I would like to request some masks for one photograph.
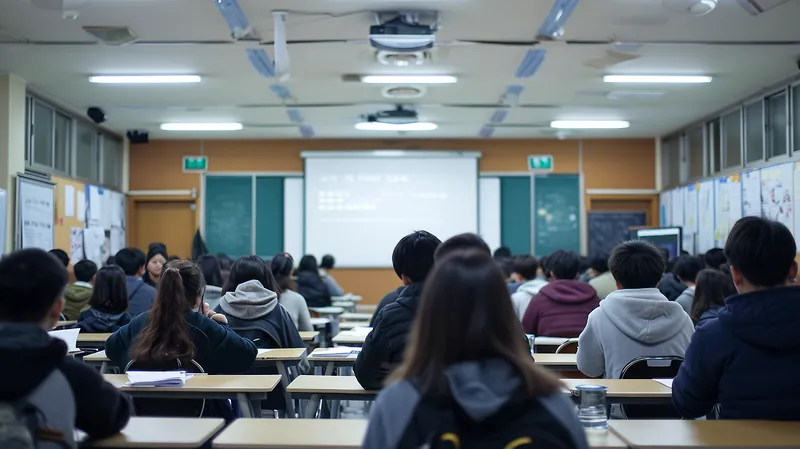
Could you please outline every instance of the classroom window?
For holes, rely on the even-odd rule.
[[[770,158],[773,157],[786,155],[788,147],[787,130],[788,125],[787,108],[787,102],[788,100],[786,91],[766,98],[767,110],[767,134],[768,154]]]
[[[689,179],[692,180],[698,179],[703,177],[705,173],[704,166],[704,131],[702,125],[686,131],[686,140],[688,148],[689,174]]]
[[[46,167],[53,167],[53,149],[54,127],[54,109],[47,105],[38,101],[34,101],[33,112],[33,162]]]
[[[76,126],[77,140],[75,173],[77,177],[93,182],[99,182],[99,172],[98,168],[99,164],[98,134],[95,128],[84,122],[78,121]]]
[[[792,106],[793,114],[793,135],[794,151],[800,151],[800,84],[792,88],[793,108]]]
[[[72,143],[71,138],[71,133],[72,121],[70,117],[56,111],[55,116],[54,143],[54,164],[53,168],[58,171],[65,173],[70,173],[70,160]]]
[[[741,128],[741,109],[739,109],[722,117],[721,121],[722,131],[721,130],[723,152],[722,150],[723,160],[723,167],[727,169],[741,166],[741,151],[742,147]]]
[[[121,188],[122,155],[123,149],[121,141],[109,135],[103,135],[102,156],[102,184],[110,187],[117,188]]]
[[[746,154],[746,162],[750,163],[764,159],[764,141],[763,143],[764,132],[763,101],[758,101],[745,107],[745,132]]]
[[[721,169],[721,133],[720,120],[717,119],[707,123],[707,145],[708,149],[707,154],[707,158],[709,169],[709,174],[719,173]]]
[[[662,182],[665,188],[677,187],[680,183],[680,165],[681,161],[680,154],[680,141],[679,136],[672,136],[662,140]]]

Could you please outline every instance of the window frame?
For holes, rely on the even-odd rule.
[[[789,98],[789,116],[790,140],[789,144],[792,151],[790,153],[792,156],[800,152],[800,81],[796,81],[788,86]],[[795,110],[795,102],[797,102],[798,108]]]
[[[762,96],[763,105],[764,109],[763,113],[764,121],[764,151],[765,161],[773,161],[788,158],[792,155],[791,146],[792,146],[791,139],[792,129],[791,122],[792,118],[790,114],[791,106],[791,99],[789,85],[782,88],[768,93]],[[778,155],[772,156],[772,139],[773,127],[771,117],[772,108],[771,101],[776,97],[781,96],[785,96],[783,108],[786,119],[786,124],[783,131],[785,135],[786,149],[785,153]]]
[[[744,106],[740,105],[723,112],[719,115],[718,119],[720,123],[720,139],[721,167],[720,173],[724,173],[728,170],[733,170],[744,167],[745,159]],[[726,118],[738,112],[739,132],[739,155],[740,159],[738,165],[733,166],[728,164],[727,157],[727,149]]]
[[[742,107],[743,111],[743,129],[744,139],[743,143],[744,153],[744,157],[743,161],[744,167],[748,167],[761,164],[767,161],[766,134],[766,114],[765,97],[761,95],[758,99],[743,103]],[[761,147],[761,158],[750,161],[747,160],[748,150],[749,145],[747,127],[748,122],[747,117],[747,108],[756,104],[761,103]]]

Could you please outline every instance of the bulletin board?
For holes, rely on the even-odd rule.
[[[56,182],[56,195],[55,204],[56,208],[55,233],[54,238],[55,248],[61,249],[70,254],[71,230],[74,227],[84,228],[84,222],[78,220],[78,209],[77,195],[83,195],[85,190],[85,184],[79,181],[57,177],[52,177],[52,181]],[[66,197],[65,192],[68,186],[72,187],[72,193],[75,197],[74,202],[74,211],[71,216],[67,216],[66,211]]]

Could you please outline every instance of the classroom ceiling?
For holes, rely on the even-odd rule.
[[[80,112],[93,105],[105,109],[108,128],[121,133],[128,129],[146,129],[152,138],[302,138],[300,119],[308,136],[320,138],[398,138],[398,132],[365,132],[353,128],[363,115],[391,108],[400,101],[384,98],[381,86],[345,80],[346,75],[452,74],[460,78],[456,84],[427,86],[423,97],[401,101],[419,113],[420,120],[438,123],[438,130],[404,134],[404,137],[441,138],[553,138],[556,134],[548,125],[555,119],[628,119],[630,129],[568,132],[565,137],[653,137],[669,133],[797,73],[800,54],[800,0],[748,0],[781,5],[755,16],[748,13],[737,0],[720,0],[716,10],[699,18],[680,11],[682,0],[581,0],[565,24],[563,36],[552,42],[536,40],[537,33],[553,7],[554,0],[440,0],[436,1],[330,0],[237,0],[254,31],[255,39],[234,40],[214,0],[4,0],[0,2],[0,72],[13,72],[25,78],[33,89]],[[367,41],[369,26],[376,23],[372,11],[438,10],[442,23],[429,61],[418,67],[394,67],[381,64]],[[264,48],[273,59],[273,10],[289,11],[286,27],[287,40],[337,40],[341,42],[288,44],[292,75],[283,84],[291,97],[281,99],[273,86],[281,84],[277,79],[260,76],[248,60],[246,48]],[[89,83],[88,76],[105,74],[197,74],[203,77],[202,83],[182,85],[102,85]],[[713,83],[698,85],[631,85],[602,83],[604,74],[669,74],[714,76]],[[158,129],[162,122],[241,122],[245,128],[237,132],[168,133]],[[127,26],[139,40],[123,46],[104,45],[83,30],[84,26]],[[544,61],[532,77],[518,78],[514,75],[529,50],[546,50]],[[471,44],[463,40],[507,41],[517,45]],[[504,95],[512,85],[524,88],[517,98]],[[633,90],[653,93],[634,99],[624,94]],[[624,57],[597,61],[615,50]],[[612,91],[623,91],[622,98],[607,98]]]

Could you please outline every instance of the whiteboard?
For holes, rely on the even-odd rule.
[[[55,184],[47,179],[18,172],[17,176],[16,215],[16,248],[39,248],[45,250],[54,249],[55,199]]]

